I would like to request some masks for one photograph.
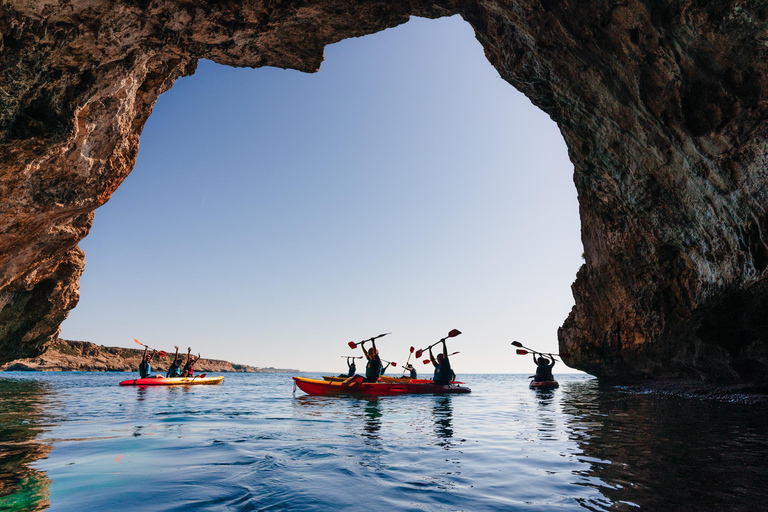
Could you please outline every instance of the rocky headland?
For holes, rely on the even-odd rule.
[[[142,349],[107,347],[88,342],[58,339],[48,346],[44,353],[36,357],[16,360],[0,365],[0,371],[137,371],[143,353]],[[194,366],[197,373],[212,372],[282,373],[287,372],[295,373],[300,370],[256,367],[219,360],[201,358]],[[163,373],[170,365],[173,354],[168,354],[164,357],[157,356],[152,362],[153,372]]]
[[[88,233],[95,213],[130,173],[136,159],[141,131],[159,95],[170,88],[178,77],[194,73],[199,58],[233,66],[271,66],[314,72],[322,64],[324,45],[378,31],[406,22],[410,16],[437,17],[459,14],[472,26],[489,60],[509,86],[517,88],[556,122],[568,147],[579,201],[585,261],[572,287],[576,305],[558,333],[561,352],[570,354],[566,364],[609,380],[689,378],[722,383],[768,380],[768,26],[768,7],[764,3],[727,0],[508,0],[385,1],[307,0],[276,2],[269,0],[92,0],[85,2],[7,0],[0,6],[0,359],[36,358],[57,338],[60,324],[78,301],[78,283],[86,261],[78,244]]]

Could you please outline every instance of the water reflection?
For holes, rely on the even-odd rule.
[[[372,440],[379,440],[380,435],[382,410],[378,398],[372,398],[364,401],[364,411],[363,436]]]
[[[32,511],[43,510],[49,507],[50,482],[45,473],[32,468],[31,463],[46,457],[53,447],[36,440],[49,418],[44,408],[49,407],[50,396],[46,386],[36,381],[20,381],[0,379],[0,510],[19,510]]]
[[[569,437],[583,452],[582,460],[589,463],[590,469],[582,474],[584,484],[597,487],[613,504],[635,505],[647,510],[758,510],[768,495],[768,474],[765,470],[768,453],[768,408],[763,405],[758,406],[630,393],[616,388],[602,387],[595,381],[570,383],[563,390],[563,405]]]
[[[451,447],[454,433],[453,424],[453,419],[452,396],[448,395],[438,395],[434,397],[434,402],[432,410],[434,421],[435,431],[437,438],[437,445],[447,449]]]

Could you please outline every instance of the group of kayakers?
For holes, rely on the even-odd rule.
[[[365,383],[373,383],[378,382],[386,368],[383,364],[378,350],[375,343],[375,339],[370,339],[357,344],[362,350],[364,356],[367,360],[365,376],[357,375],[354,357],[347,357],[348,372],[345,379],[342,384],[347,386]],[[448,384],[455,379],[455,374],[452,369],[448,355],[447,347],[444,338],[442,341],[442,351],[435,356],[432,351],[432,345],[428,348],[430,359],[434,367],[433,382],[440,385]],[[410,376],[413,380],[417,378],[417,373],[415,369],[410,363],[403,367],[410,372]],[[370,341],[371,347],[367,349],[364,345]]]
[[[194,365],[200,358],[200,353],[196,356],[191,354],[191,347],[189,347],[185,363],[183,356],[179,356],[179,347],[174,345],[175,352],[170,365],[166,373],[166,378],[175,377],[188,377],[193,376],[194,370]],[[142,360],[139,366],[140,377],[145,378],[149,377],[152,370],[151,365],[151,361],[159,352],[153,349],[149,354],[149,347],[145,346],[144,352],[142,356]],[[165,353],[164,352],[160,354],[161,358]]]

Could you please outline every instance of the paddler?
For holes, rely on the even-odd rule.
[[[412,364],[408,363],[404,368],[410,372],[410,378],[413,379],[417,379],[417,372],[415,368]]]
[[[154,348],[152,353],[148,354],[148,347],[145,346],[145,348],[139,368],[140,378],[148,378],[152,370],[151,367],[150,362],[154,357],[157,352]]]
[[[354,357],[347,357],[348,372],[346,376],[347,377],[351,377],[355,376],[356,372],[356,368],[355,359]]]
[[[175,346],[176,351],[173,358],[173,361],[166,374],[166,378],[179,377],[183,374],[182,373],[181,368],[182,358],[178,356],[179,347]]]
[[[436,359],[433,355],[431,346],[429,350],[430,359],[435,369],[433,377],[433,383],[440,385],[444,385],[448,384],[453,380],[455,375],[452,371],[448,355],[445,339],[442,340],[443,349],[442,353],[438,354]]]
[[[533,357],[534,363],[537,364],[537,368],[536,373],[533,379],[534,382],[555,381],[552,373],[552,369],[556,362],[554,358],[548,359],[542,354],[537,359],[535,351]]]
[[[381,373],[382,363],[377,350],[374,340],[370,340],[372,344],[371,348],[367,350],[364,345],[367,342],[361,342],[360,345],[366,358],[368,361],[366,367],[366,376],[362,380],[359,376],[354,375],[346,379],[342,384],[345,385],[362,382],[369,383],[374,383],[378,381]]]
[[[189,377],[193,376],[194,371],[193,366],[200,358],[200,354],[197,355],[197,357],[191,355],[191,347],[188,347],[187,361],[186,361],[182,375],[184,377]]]

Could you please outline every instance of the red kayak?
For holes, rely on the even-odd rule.
[[[357,382],[350,385],[342,385],[342,383],[301,377],[293,377],[296,386],[307,394],[324,396],[333,395],[378,396],[390,396],[412,394],[445,394],[470,393],[470,388],[454,383],[443,385],[439,385],[429,380],[420,380],[416,382],[385,382],[367,383]]]
[[[530,389],[554,389],[559,387],[559,383],[553,380],[551,381],[530,381]]]

